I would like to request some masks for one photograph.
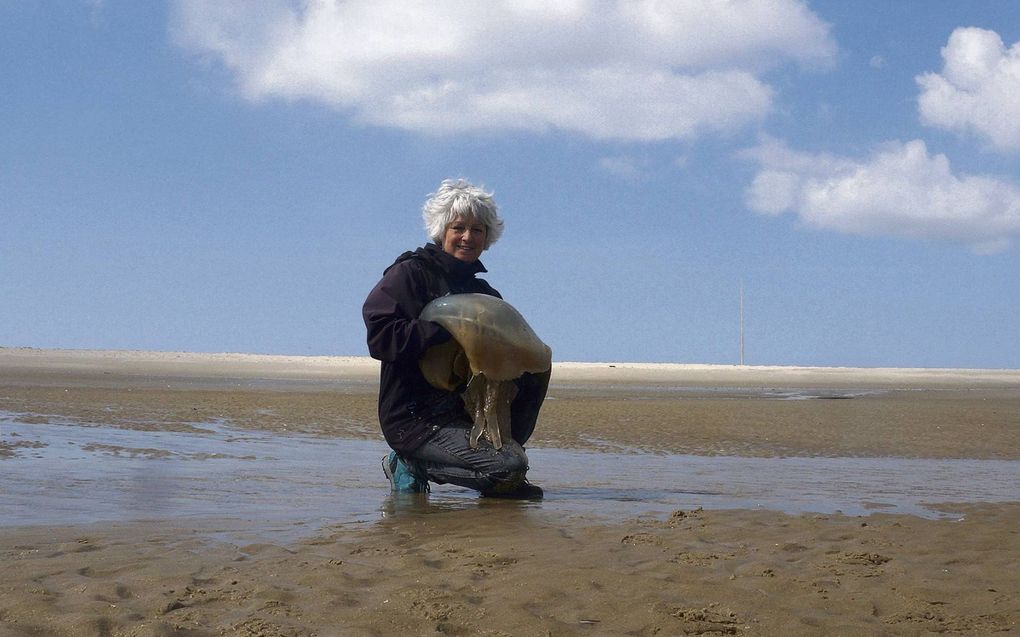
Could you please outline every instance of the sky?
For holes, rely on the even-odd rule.
[[[876,367],[1020,368],[1020,2],[943,0],[543,1],[266,0],[262,1],[0,0],[0,346],[318,355],[368,355],[360,305],[396,255],[426,243],[420,207],[444,178],[464,178],[495,193],[507,230],[482,258],[489,282],[525,316],[559,361],[737,364],[745,364]]]

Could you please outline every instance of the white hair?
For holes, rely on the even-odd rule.
[[[441,244],[448,226],[459,219],[471,217],[486,226],[486,249],[498,240],[503,231],[504,223],[498,213],[498,207],[493,198],[493,194],[462,179],[453,180],[449,179],[443,181],[435,193],[430,194],[422,209],[422,215],[428,236],[434,241]]]

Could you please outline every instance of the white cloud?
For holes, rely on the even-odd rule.
[[[704,0],[676,3],[648,0],[625,2],[511,0],[420,2],[401,0],[320,0],[272,2],[177,0],[172,28],[179,45],[222,63],[235,76],[241,92],[250,99],[305,99],[326,104],[363,122],[437,134],[504,129],[539,131],[556,128],[599,138],[634,140],[688,139],[710,131],[729,131],[763,118],[772,108],[773,91],[758,75],[767,68],[787,62],[823,66],[831,63],[836,50],[826,25],[799,0],[748,0],[738,3]]]
[[[644,179],[647,175],[650,164],[648,160],[631,156],[622,155],[618,156],[604,157],[599,160],[599,166],[604,172],[626,181],[634,182],[638,182]]]
[[[957,175],[952,172],[949,160],[942,154],[930,155],[923,140],[887,143],[863,161],[829,155],[798,152],[775,140],[766,140],[758,147],[745,152],[744,156],[758,162],[760,168],[746,194],[747,205],[754,211],[772,216],[792,212],[807,226],[850,234],[946,240],[964,243],[980,254],[1005,250],[1020,231],[1020,187],[1010,182],[986,176]]]
[[[921,119],[924,124],[962,133],[973,133],[986,139],[992,147],[1002,151],[1020,151],[1020,72],[1020,43],[1015,43],[1007,50],[997,32],[969,27],[954,30],[942,52],[944,63],[942,74],[928,73],[915,78],[921,90],[918,102]]]

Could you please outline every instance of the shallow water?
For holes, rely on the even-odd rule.
[[[194,423],[196,432],[143,431],[77,424],[31,424],[31,415],[0,413],[0,449],[9,453],[0,459],[0,526],[147,520],[230,519],[255,536],[292,540],[334,523],[372,522],[401,511],[418,514],[511,505],[535,515],[565,515],[597,521],[618,521],[644,515],[666,515],[677,509],[761,508],[792,513],[810,512],[860,515],[881,511],[944,518],[935,504],[1014,501],[1020,498],[1020,461],[875,458],[774,458],[718,457],[589,452],[536,448],[527,451],[533,467],[528,477],[546,489],[546,499],[536,503],[494,502],[452,485],[435,486],[429,498],[392,498],[378,461],[388,451],[383,442],[315,437],[242,430],[218,422]]]

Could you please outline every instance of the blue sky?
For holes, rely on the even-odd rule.
[[[419,207],[444,177],[465,177],[494,191],[506,221],[506,234],[483,258],[490,282],[525,315],[559,361],[627,361],[731,364],[739,361],[739,289],[744,286],[745,360],[747,364],[1020,368],[1020,3],[1003,1],[557,2],[135,2],[0,2],[0,346],[365,356],[361,302],[395,255],[425,242]]]

